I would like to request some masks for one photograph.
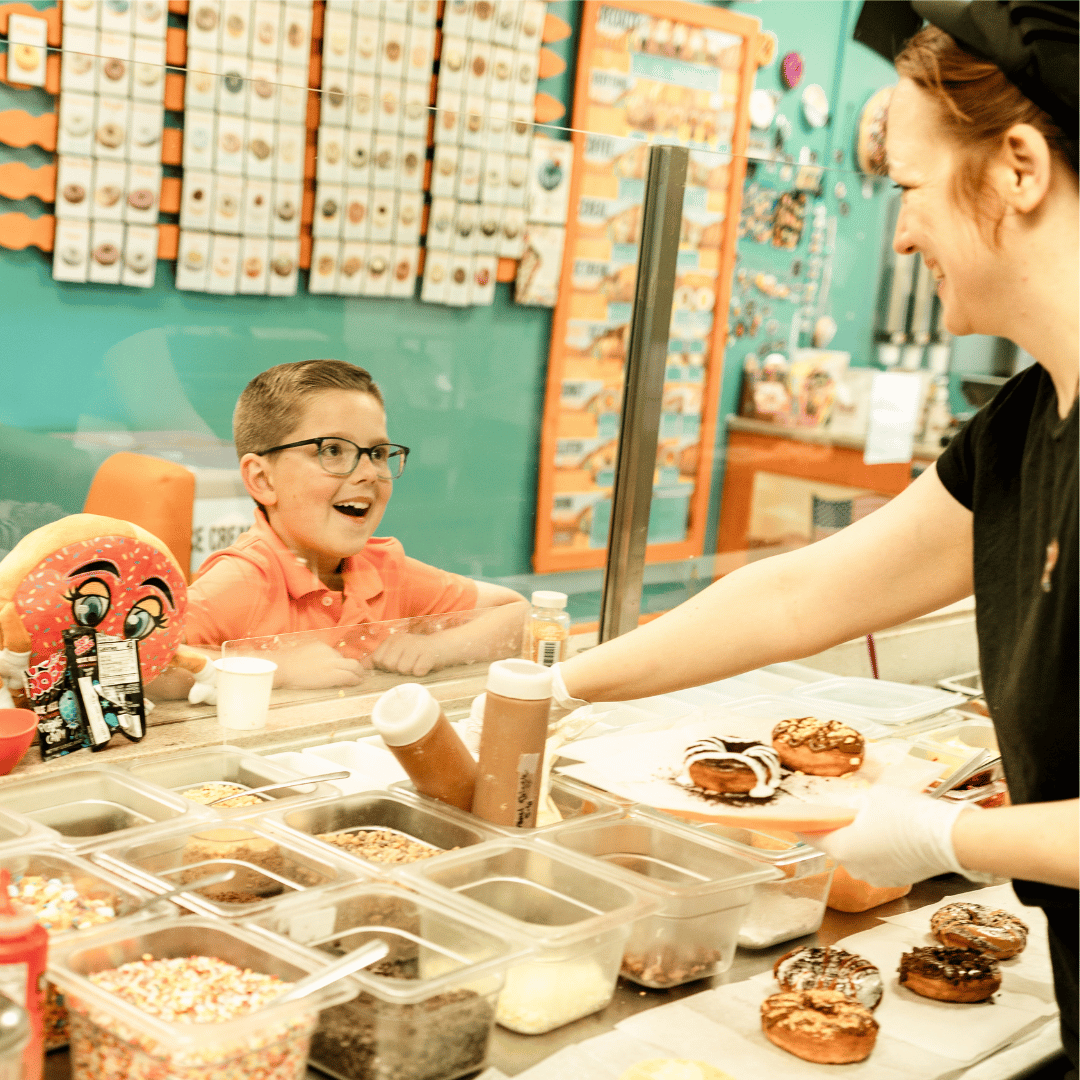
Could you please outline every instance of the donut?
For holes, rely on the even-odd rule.
[[[103,146],[107,148],[114,149],[120,146],[124,141],[125,134],[123,126],[119,124],[111,122],[106,122],[99,126],[97,133],[97,140]]]
[[[329,255],[322,255],[318,261],[317,268],[317,272],[321,275],[328,275],[333,273],[336,265],[336,261],[334,257]]]
[[[76,183],[68,183],[63,186],[62,191],[62,195],[65,201],[72,204],[77,204],[82,202],[86,195],[86,191],[83,185]]]
[[[350,165],[355,168],[363,168],[367,166],[369,157],[369,152],[367,147],[363,145],[357,145],[352,148],[349,157]]]
[[[249,148],[253,156],[258,160],[265,160],[270,156],[271,148],[269,144],[262,138],[253,138],[249,144]]]
[[[696,786],[709,791],[727,794],[747,794],[754,798],[772,797],[779,780],[780,764],[776,751],[760,742],[740,740],[727,737],[711,737],[688,746],[684,760],[691,779]]]
[[[368,270],[370,274],[376,277],[381,276],[387,269],[387,263],[385,259],[380,256],[373,257],[368,265]]]
[[[154,203],[154,193],[151,189],[140,188],[130,192],[128,196],[128,203],[133,209],[140,210],[147,210],[153,207]]]
[[[465,269],[461,267],[458,267],[453,270],[452,277],[454,284],[461,285],[465,283],[467,276]]]
[[[263,263],[261,258],[253,256],[246,259],[244,263],[244,272],[247,277],[252,278],[257,278],[261,275],[263,268]]]
[[[239,201],[236,195],[228,192],[223,192],[219,195],[217,207],[218,213],[221,217],[231,218],[236,215],[239,209]]]
[[[105,208],[114,206],[120,199],[122,191],[118,185],[106,184],[98,188],[96,195],[96,202],[101,206]]]
[[[761,1007],[763,1034],[775,1045],[801,1059],[822,1064],[844,1064],[865,1060],[873,1049],[879,1027],[870,1010],[836,990],[810,989],[783,991],[766,998]]]
[[[294,262],[291,257],[283,255],[279,255],[272,260],[271,266],[275,274],[281,277],[287,277],[294,271]]]
[[[268,99],[273,95],[274,88],[271,82],[265,78],[260,77],[252,80],[252,88],[257,97]]]
[[[90,130],[91,124],[89,115],[83,112],[76,111],[65,114],[64,126],[65,130],[74,138],[80,138],[88,134]]]
[[[942,1001],[969,1003],[985,1001],[1001,986],[1001,978],[996,961],[977,950],[936,946],[915,947],[900,958],[899,983],[921,996]]]
[[[184,262],[186,267],[192,271],[198,271],[203,269],[205,264],[203,253],[197,249],[189,249],[184,256]]]
[[[291,200],[287,198],[281,200],[277,206],[277,215],[283,221],[289,222],[295,217],[296,211],[295,203]]]
[[[10,46],[12,56],[17,67],[26,72],[34,71],[39,65],[41,57],[41,50],[37,47],[29,44],[21,43]]]
[[[843,949],[827,947],[800,947],[792,950],[780,957],[774,964],[773,973],[782,990],[822,989],[837,990],[870,1010],[876,1009],[882,998],[883,982],[879,969],[867,960]]]
[[[940,908],[931,915],[930,929],[933,936],[944,945],[965,948],[972,948],[996,960],[1008,959],[1019,954],[1026,946],[1028,927],[1022,920],[1008,912],[973,903],[951,903]]]
[[[781,720],[774,728],[772,734],[772,745],[778,754],[783,765],[790,770],[818,776],[840,776],[854,771],[862,765],[865,748],[863,737],[852,728],[837,720],[823,720],[813,717]]]
[[[322,148],[324,160],[331,165],[337,164],[341,159],[341,148],[340,143],[334,140],[328,140]]]
[[[132,272],[140,274],[146,272],[150,267],[152,261],[150,253],[146,248],[138,247],[129,250],[125,255],[125,263]]]
[[[198,29],[207,32],[214,30],[217,26],[218,20],[217,11],[213,8],[208,6],[204,6],[197,9],[195,16],[195,22]]]
[[[93,251],[93,257],[101,266],[111,266],[115,264],[120,256],[119,248],[114,244],[110,242],[103,242],[95,247]]]
[[[365,203],[355,200],[349,203],[347,214],[350,223],[355,224],[360,224],[364,219],[366,212],[366,208]]]
[[[657,1058],[636,1063],[620,1076],[618,1080],[732,1080],[731,1075],[704,1062],[688,1059],[663,1059]]]
[[[351,256],[344,261],[341,268],[343,274],[347,277],[353,277],[362,267],[362,262],[357,256]]]
[[[395,269],[395,277],[397,281],[404,282],[409,277],[411,266],[409,259],[400,260]]]

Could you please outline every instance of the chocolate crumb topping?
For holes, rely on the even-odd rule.
[[[917,947],[901,956],[899,971],[901,984],[906,974],[911,973],[934,979],[942,979],[956,986],[967,980],[977,980],[995,976],[998,972],[998,963],[977,950],[937,946]]]

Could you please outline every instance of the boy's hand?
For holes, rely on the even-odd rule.
[[[436,635],[397,633],[388,637],[374,650],[369,659],[377,668],[406,675],[421,677],[442,666],[444,658],[436,640]]]
[[[274,653],[272,658],[278,665],[274,686],[292,689],[321,689],[334,687],[359,685],[364,680],[365,668],[361,662],[343,656],[328,644],[316,640],[295,648]]]

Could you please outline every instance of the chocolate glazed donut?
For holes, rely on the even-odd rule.
[[[780,776],[780,762],[775,750],[757,741],[738,740],[730,737],[711,737],[688,746],[684,761],[691,779],[695,785],[709,791],[725,794],[741,794],[756,798],[768,798],[773,795]]]
[[[943,947],[918,947],[901,956],[899,971],[899,983],[921,996],[937,1000],[965,1003],[984,1002],[1000,988],[1001,978],[996,961],[975,950]]]

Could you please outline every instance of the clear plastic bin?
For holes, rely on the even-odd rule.
[[[9,850],[54,843],[56,835],[54,831],[21,814],[0,810],[0,854]]]
[[[835,865],[828,856],[798,840],[794,833],[770,833],[719,824],[705,824],[698,827],[746,857],[782,871],[783,878],[759,883],[739,931],[737,942],[743,948],[760,949],[815,933],[822,923]]]
[[[281,904],[256,924],[336,958],[379,937],[392,949],[385,959],[353,976],[362,989],[358,997],[324,1011],[312,1040],[311,1061],[322,1071],[341,1080],[451,1080],[484,1067],[497,1001],[507,966],[528,950],[522,941],[478,922],[474,915],[402,890],[395,884],[356,885]]]
[[[227,870],[234,871],[233,879],[179,895],[177,903],[195,913],[231,919],[254,917],[285,896],[369,878],[357,861],[340,858],[327,846],[310,844],[255,821],[237,821],[226,825],[212,822],[167,832],[136,843],[120,844],[94,852],[94,860],[156,893]]]
[[[410,880],[437,900],[449,891],[474,906],[479,918],[500,924],[530,941],[535,954],[511,966],[497,1004],[496,1021],[510,1030],[526,1034],[541,1034],[605,1008],[613,994],[625,945],[638,920],[658,909],[658,902],[630,886],[599,863],[568,853],[555,853],[528,842],[509,839],[438,859],[413,863],[397,871],[403,880]]]
[[[472,816],[455,810],[440,802],[422,799],[404,792],[386,791],[355,794],[287,810],[270,812],[261,819],[287,833],[292,833],[358,862],[373,872],[384,872],[397,863],[366,858],[361,849],[338,846],[354,837],[359,841],[367,836],[401,846],[425,858],[438,858],[442,852],[474,846],[501,835]],[[318,838],[326,835],[341,839],[339,843]]]
[[[127,840],[158,831],[163,823],[210,820],[216,817],[213,812],[179,796],[138,779],[122,770],[104,766],[66,771],[0,786],[0,808],[26,817],[48,829],[50,842],[81,854],[114,840],[121,832]]]
[[[726,971],[733,963],[739,928],[753,898],[755,885],[784,877],[780,870],[734,852],[730,847],[692,827],[674,824],[657,815],[635,812],[620,820],[575,823],[550,831],[540,843],[599,859],[625,873],[635,886],[654,896],[661,906],[655,913],[637,922],[625,948],[620,974],[632,981],[653,988],[668,988]]]
[[[214,1024],[173,1023],[153,1016],[91,982],[86,976],[148,957],[154,959],[196,956],[216,957],[238,967],[295,982],[325,966],[314,953],[259,929],[195,916],[132,924],[81,936],[50,953],[49,974],[66,995],[71,1013],[71,1080],[303,1080],[311,1037],[320,1010],[356,995],[356,984],[348,979],[331,984],[299,1003],[265,1006],[236,1019]]]
[[[552,775],[550,790],[551,799],[561,816],[560,820],[534,827],[521,827],[490,823],[468,814],[469,819],[488,829],[496,830],[499,834],[522,837],[542,834],[548,830],[563,826],[566,822],[588,817],[591,821],[622,816],[630,804],[625,800],[569,778]],[[402,792],[425,805],[444,806],[438,801],[419,795],[411,781],[403,781],[391,786],[391,791]]]
[[[125,918],[152,896],[152,892],[137,887],[97,865],[73,854],[37,849],[22,849],[18,851],[0,851],[0,868],[7,869],[13,885],[21,887],[25,877],[41,877],[47,881],[56,880],[86,900],[102,901],[115,912],[114,920]],[[68,1013],[62,996],[51,981],[47,985],[43,1019],[44,1050],[49,1051],[68,1044]],[[39,919],[49,934],[50,949],[88,931],[93,924],[64,926],[61,919]],[[148,919],[177,913],[176,907],[168,901],[161,901],[142,910],[136,918]],[[41,911],[40,906],[21,896],[19,902]]]
[[[224,746],[219,748],[176,755],[131,764],[127,769],[132,775],[182,795],[187,791],[209,784],[226,783],[249,789],[301,779],[305,774],[236,747]],[[300,782],[295,786],[268,792],[263,796],[255,796],[257,804],[249,806],[227,807],[219,806],[210,808],[217,814],[228,817],[243,817],[280,804],[293,805],[315,799],[330,797],[338,793],[331,783],[307,784]],[[328,767],[324,772],[334,771]]]
[[[839,677],[806,684],[791,689],[792,696],[830,711],[840,718],[865,719],[892,726],[909,723],[941,712],[963,702],[965,696],[931,687],[855,677]]]

